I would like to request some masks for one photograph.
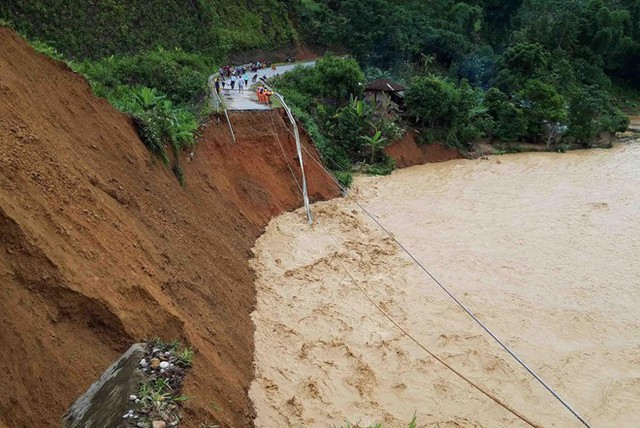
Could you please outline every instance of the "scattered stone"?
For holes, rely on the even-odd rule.
[[[114,424],[108,426],[118,426],[136,428],[176,428],[180,419],[178,415],[181,405],[169,401],[163,404],[163,409],[160,413],[145,401],[138,397],[139,384],[145,383],[137,380],[138,389],[130,388],[120,395],[121,407],[117,409],[111,409],[111,418],[114,419]],[[164,380],[177,395],[182,387],[183,378],[188,368],[181,367],[176,356],[173,351],[168,351],[170,345],[165,344],[161,347],[148,347],[142,349],[143,353],[134,356],[129,360],[131,367],[138,376],[146,378],[148,382],[158,379]],[[129,410],[132,406],[136,410]],[[76,427],[85,426],[83,424]]]

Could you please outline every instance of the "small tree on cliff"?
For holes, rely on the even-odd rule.
[[[373,165],[375,162],[376,153],[381,151],[385,144],[387,140],[386,138],[382,136],[382,132],[379,130],[372,136],[360,136],[364,141],[371,149],[371,164]]]

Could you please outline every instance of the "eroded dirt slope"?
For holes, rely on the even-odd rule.
[[[385,149],[386,154],[392,157],[396,162],[397,168],[403,168],[430,163],[442,162],[455,159],[460,159],[464,157],[461,152],[455,149],[447,147],[439,143],[425,144],[418,144],[418,135],[415,130],[409,129],[402,139],[389,145]]]
[[[250,315],[255,299],[252,274],[247,262],[254,241],[271,215],[300,206],[300,198],[275,136],[279,136],[295,171],[295,155],[284,124],[277,113],[255,113],[233,117],[239,144],[231,145],[227,126],[215,121],[205,128],[193,161],[182,160],[188,186],[181,188],[170,170],[152,158],[139,139],[130,120],[93,95],[87,83],[63,65],[37,54],[10,30],[0,29],[0,285],[0,400],[0,427],[55,427],[68,407],[131,343],[145,338],[181,339],[191,344],[197,352],[195,366],[184,391],[194,398],[187,403],[186,428],[216,422],[226,426],[251,426],[253,410],[245,392],[252,379],[253,327]],[[308,172],[311,194],[318,199],[337,195],[326,178],[311,161]]]

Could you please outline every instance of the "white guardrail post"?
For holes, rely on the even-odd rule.
[[[227,110],[218,93],[215,88],[213,81],[216,75],[212,75],[209,79],[209,88],[211,92],[211,98],[214,104],[214,108],[218,111],[220,107],[223,109],[231,134],[234,145],[237,141]]]
[[[302,187],[304,204],[309,225],[313,224],[313,217],[310,208],[310,204],[308,196],[306,176],[304,167],[302,149],[297,124],[291,111],[281,95],[272,90],[273,94],[278,98],[286,112],[289,119],[293,127],[298,157],[302,178]]]

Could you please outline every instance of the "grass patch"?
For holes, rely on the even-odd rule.
[[[182,404],[192,398],[181,394],[183,381],[186,374],[193,361],[194,353],[190,348],[182,348],[181,343],[176,340],[166,343],[157,338],[147,344],[145,358],[140,361],[139,369],[144,373],[146,380],[141,384],[137,393],[131,397],[133,408],[122,418],[134,421],[134,425],[141,424],[140,426],[151,427],[151,422],[155,420],[161,420],[166,422],[168,426],[175,426],[180,420],[179,414]],[[184,363],[186,357],[189,364]]]
[[[376,423],[372,425],[365,427],[358,424],[354,424],[350,422],[347,422],[345,426],[344,424],[341,428],[384,428],[384,425],[381,423]],[[414,415],[412,419],[407,426],[407,428],[417,428],[417,417],[414,413]]]

